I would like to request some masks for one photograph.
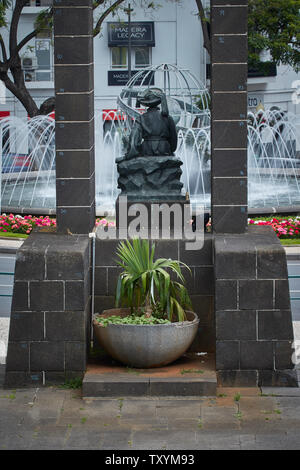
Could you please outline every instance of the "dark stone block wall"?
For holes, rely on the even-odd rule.
[[[212,171],[211,175],[212,199],[212,222],[214,233],[244,233],[247,226],[247,83],[248,61],[247,40],[248,0],[211,0],[211,68],[212,72],[211,83],[212,122],[211,129],[212,154],[211,163]]]
[[[5,383],[7,387],[63,382],[67,379],[74,377],[81,377],[86,369],[86,362],[90,333],[90,242],[88,237],[83,235],[69,236],[41,233],[32,233],[17,253],[12,308],[10,324]]]
[[[95,175],[94,152],[94,73],[93,40],[93,0],[54,0],[54,51],[56,118],[56,164],[57,228],[60,233],[69,233],[80,234],[92,232],[95,222]]]
[[[249,227],[248,233],[241,235],[215,235],[215,309],[216,331],[216,367],[219,384],[223,386],[297,386],[297,377],[292,360],[293,329],[290,302],[286,256],[284,250],[271,227]]]
[[[191,348],[191,351],[204,352],[215,352],[215,331],[213,302],[214,298],[214,273],[212,259],[212,236],[209,234],[205,234],[204,246],[201,250],[191,251],[185,250],[185,240],[155,240],[154,242],[156,247],[155,258],[165,257],[166,258],[178,259],[188,265],[192,272],[191,276],[186,269],[185,275],[187,288],[191,297],[194,310],[198,315],[200,320],[199,332]],[[96,241],[96,260],[95,283],[95,313],[102,313],[103,310],[114,307],[116,285],[118,276],[121,271],[117,264],[116,250],[119,240],[102,240],[98,238]]]

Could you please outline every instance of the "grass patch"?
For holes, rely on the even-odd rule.
[[[300,245],[300,239],[279,239],[282,245],[286,246],[295,245]]]
[[[185,374],[194,373],[203,374],[204,372],[203,370],[195,369],[183,369],[179,372],[183,375]]]
[[[59,385],[59,388],[62,389],[78,389],[82,387],[82,379],[78,377],[76,378],[75,378],[68,380],[63,384]]]
[[[17,233],[9,232],[0,232],[0,238],[12,238],[23,239],[27,239],[29,235]]]

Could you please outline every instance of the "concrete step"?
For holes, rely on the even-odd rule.
[[[82,394],[84,398],[146,396],[160,397],[167,396],[216,396],[217,382],[215,370],[214,357],[208,354],[204,355],[186,354],[174,363],[161,368],[145,369],[134,369],[121,365],[106,357],[89,365],[83,381]]]

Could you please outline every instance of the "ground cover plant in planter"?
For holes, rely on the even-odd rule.
[[[199,321],[197,315],[193,312],[191,302],[185,284],[182,268],[189,269],[183,262],[162,258],[155,260],[155,245],[150,246],[149,240],[133,239],[135,240],[121,242],[117,248],[118,264],[124,269],[119,276],[116,291],[116,308],[105,311],[101,314],[96,315],[93,322],[95,335],[98,341],[113,358],[131,367],[146,368],[163,366],[174,361],[187,351],[194,339],[197,332]]]

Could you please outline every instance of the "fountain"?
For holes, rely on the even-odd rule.
[[[176,153],[183,162],[182,182],[189,193],[192,205],[198,203],[210,209],[210,98],[207,90],[188,70],[168,64],[162,64],[142,70],[133,77],[122,91],[118,99],[118,110],[105,112],[95,117],[96,155],[96,193],[97,215],[106,213],[113,214],[115,201],[119,193],[117,186],[117,173],[115,161],[124,151],[124,137],[129,135],[133,122],[138,115],[146,110],[142,107],[137,107],[136,99],[139,92],[149,86],[163,89],[166,95],[169,109],[178,129],[178,147]],[[248,202],[251,213],[298,210],[300,206],[300,152],[299,123],[295,115],[284,112],[278,108],[248,114],[248,182],[249,190]],[[6,212],[47,214],[55,213],[55,121],[49,116],[41,116],[24,120],[10,116],[1,121],[2,139],[2,211]],[[103,123],[109,123],[109,129],[103,127]]]

